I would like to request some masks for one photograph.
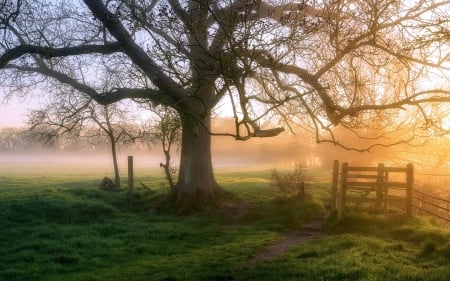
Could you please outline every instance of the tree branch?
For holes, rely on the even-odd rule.
[[[38,67],[32,67],[18,66],[9,64],[5,67],[22,71],[37,73],[53,78],[62,83],[69,85],[75,89],[87,95],[101,105],[111,104],[121,100],[129,98],[132,99],[146,99],[158,104],[162,104],[169,105],[175,103],[171,98],[163,92],[155,89],[138,88],[134,89],[130,88],[118,88],[108,92],[102,93],[97,92],[95,89],[74,79],[63,73],[54,70],[47,67],[42,64]]]
[[[104,45],[84,45],[72,47],[58,48],[46,47],[26,44],[18,46],[12,49],[6,51],[0,58],[0,69],[5,67],[9,62],[22,56],[26,54],[37,54],[42,56],[46,58],[59,57],[97,53],[102,54],[109,54],[123,51],[121,47],[118,43],[109,43]]]
[[[340,110],[339,106],[334,103],[334,102],[328,94],[326,87],[322,86],[318,80],[317,77],[311,74],[306,70],[297,66],[284,64],[280,62],[276,61],[268,54],[262,52],[259,54],[254,56],[255,60],[262,66],[270,69],[279,71],[283,72],[287,74],[293,74],[297,76],[312,87],[315,91],[316,90],[323,103],[329,119],[333,124],[337,124],[340,119],[337,114],[335,110]]]
[[[101,21],[108,30],[117,40],[122,47],[124,53],[128,55],[131,59],[147,76],[158,88],[178,101],[182,101],[186,95],[184,89],[179,85],[170,77],[166,75],[152,58],[148,56],[146,52],[138,45],[133,40],[129,33],[120,21],[117,16],[108,11],[107,7],[99,0],[84,0],[84,2],[96,18]]]

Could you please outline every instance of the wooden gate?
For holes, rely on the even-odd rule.
[[[413,164],[409,163],[406,167],[387,167],[381,163],[376,167],[367,167],[349,166],[348,162],[343,163],[339,172],[339,161],[335,159],[334,163],[332,185],[332,198],[331,207],[333,211],[337,209],[339,220],[343,217],[346,202],[363,203],[374,203],[377,207],[382,208],[386,211],[389,204],[396,205],[403,204],[407,214],[412,216],[412,190],[414,178],[414,169]]]

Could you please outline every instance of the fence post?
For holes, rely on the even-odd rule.
[[[383,185],[383,190],[385,198],[385,202],[384,211],[385,215],[387,213],[388,197],[388,192],[389,188],[385,185],[384,187]],[[384,182],[387,184],[389,181],[389,173],[387,169],[385,169],[384,176]]]
[[[339,196],[338,213],[338,220],[342,220],[345,205],[346,189],[347,176],[348,170],[348,163],[346,162],[344,163],[342,163],[341,176],[341,184]]]
[[[414,180],[414,167],[412,163],[408,163],[407,165],[406,186],[406,212],[408,216],[412,216],[412,191]]]
[[[331,190],[331,211],[335,211],[337,208],[337,190],[338,186],[339,168],[339,162],[338,160],[334,160],[333,170],[333,174]]]
[[[128,156],[128,190],[131,194],[133,192],[134,186],[134,181],[133,164],[133,156]]]
[[[377,208],[380,208],[382,203],[383,196],[383,192],[384,174],[385,174],[384,170],[384,165],[383,163],[379,163],[378,166],[377,176],[376,195],[377,200],[376,202]]]

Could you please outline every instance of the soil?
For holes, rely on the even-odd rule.
[[[313,239],[324,235],[322,229],[323,219],[319,219],[306,224],[303,226],[302,230],[284,235],[282,239],[275,244],[270,246],[264,251],[257,254],[249,259],[248,262],[250,264],[254,264],[262,262],[269,261],[279,256],[288,251],[294,247],[300,244],[305,243]]]
[[[311,240],[325,235],[322,229],[322,226],[325,218],[320,218],[303,225],[302,229],[298,231],[287,233],[276,243],[270,246],[263,251],[248,259],[246,264],[249,265],[269,261],[287,252],[296,246],[307,242]],[[246,212],[251,204],[251,202],[238,202],[240,203],[224,204],[220,208],[222,216],[230,222],[235,222],[240,216]]]

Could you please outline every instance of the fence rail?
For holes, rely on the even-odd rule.
[[[429,215],[442,219],[450,223],[450,200],[445,199],[437,196],[420,191],[416,189],[413,189],[413,202],[412,207],[415,209],[416,213],[421,213],[425,212]]]

